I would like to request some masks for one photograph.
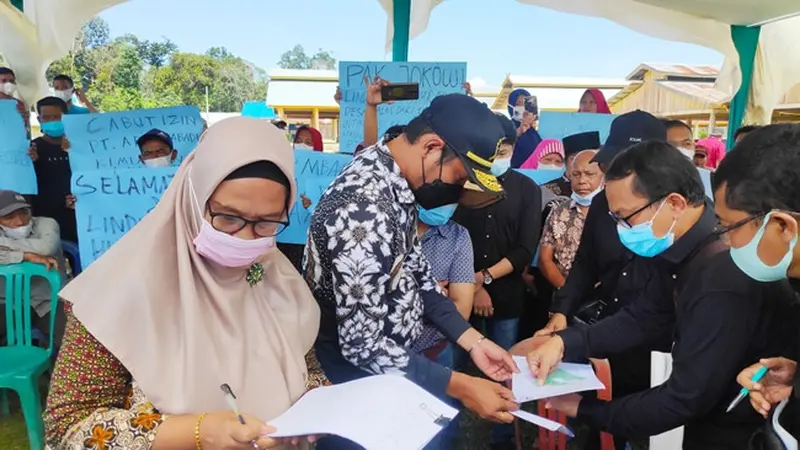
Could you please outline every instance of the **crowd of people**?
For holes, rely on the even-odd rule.
[[[333,435],[272,439],[270,423],[311,388],[397,371],[438,397],[493,423],[491,449],[516,449],[512,412],[520,407],[506,383],[519,369],[508,351],[527,338],[537,343],[527,357],[532,374],[543,382],[561,361],[581,362],[606,357],[611,365],[613,400],[600,401],[590,392],[546,399],[547,407],[564,413],[586,438],[586,448],[599,448],[599,431],[612,432],[617,449],[683,425],[683,448],[693,450],[769,448],[769,437],[782,427],[796,434],[793,406],[797,356],[796,289],[788,280],[800,278],[800,250],[797,245],[800,210],[800,124],[741,128],[729,153],[719,136],[696,140],[689,125],[636,111],[616,116],[603,143],[598,132],[586,132],[559,139],[542,139],[537,130],[536,98],[521,88],[509,94],[508,115],[492,112],[469,93],[439,96],[412,121],[378,132],[381,79],[365,80],[364,140],[316,205],[296,191],[294,151],[324,151],[321,133],[302,125],[287,139],[287,123],[240,117],[227,119],[205,130],[196,149],[183,160],[167,191],[150,214],[74,280],[61,241],[77,241],[74,196],[70,193],[69,144],[60,121],[63,115],[96,112],[67,76],[53,79],[54,94],[35,103],[43,135],[30,143],[40,193],[31,199],[11,191],[0,191],[0,266],[27,261],[60,271],[65,281],[57,311],[51,311],[47,285],[32,286],[33,323],[45,334],[55,333],[58,350],[44,413],[47,444],[54,449],[227,449],[304,447],[313,441],[319,450],[358,449],[358,445]],[[173,166],[178,158],[170,134],[156,128],[138,138],[141,164],[148,168]],[[276,238],[289,224],[289,211],[298,207],[312,210],[306,245],[277,244]],[[667,382],[651,388],[650,351],[671,352],[674,366]],[[590,88],[575,109],[582,113],[611,114],[601,91]],[[453,420],[425,449],[453,449],[461,422]],[[0,67],[0,98],[16,98],[14,72]],[[560,175],[540,186],[517,169],[539,169]],[[224,382],[234,390],[242,415],[233,414],[219,388]],[[743,386],[749,390],[750,402],[725,410]],[[711,170],[714,199],[708,197],[699,173]],[[761,381],[752,378],[764,366],[768,370]],[[86,108],[72,104],[74,94]]]

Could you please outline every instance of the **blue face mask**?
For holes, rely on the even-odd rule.
[[[40,124],[40,128],[42,132],[46,135],[50,137],[58,138],[64,136],[64,127],[62,121],[52,121],[50,122],[44,122]]]
[[[790,243],[788,251],[778,264],[774,266],[769,266],[760,260],[758,253],[758,246],[763,236],[772,213],[770,211],[765,217],[761,226],[758,231],[748,244],[742,247],[736,248],[730,248],[730,254],[736,266],[748,276],[753,279],[760,282],[773,282],[788,278],[787,273],[793,257],[793,251],[797,243],[798,237],[796,234]]]
[[[458,204],[454,203],[428,210],[421,207],[422,206],[417,206],[420,220],[427,225],[435,227],[445,225],[451,218],[458,206]]]
[[[585,196],[581,196],[575,192],[572,193],[571,198],[579,205],[587,207],[591,205],[593,198],[603,189],[602,185],[590,193]]]
[[[632,252],[637,255],[644,257],[654,257],[666,251],[674,242],[674,234],[672,231],[676,222],[674,221],[668,232],[662,237],[655,237],[652,227],[653,220],[664,206],[665,202],[663,202],[652,219],[629,228],[621,224],[617,224],[617,230],[621,243]]]
[[[511,163],[511,159],[498,159],[493,162],[491,169],[491,173],[496,176],[500,176],[507,172],[510,168]]]

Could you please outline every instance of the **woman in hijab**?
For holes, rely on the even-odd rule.
[[[517,130],[517,138],[511,160],[511,168],[517,168],[528,159],[535,148],[542,140],[534,126],[537,118],[534,114],[525,109],[525,104],[528,99],[531,98],[531,94],[525,89],[515,89],[509,96],[508,111],[512,122]]]
[[[293,140],[295,150],[311,150],[321,152],[323,151],[323,141],[322,134],[316,129],[310,126],[302,125],[296,131],[294,141]]]
[[[166,449],[185,448],[220,449],[285,448],[284,443],[265,436],[274,430],[265,425],[288,409],[308,389],[306,355],[316,338],[320,311],[304,281],[274,246],[275,236],[284,228],[295,197],[293,153],[282,132],[266,121],[237,116],[220,122],[203,134],[196,150],[187,157],[154,210],[59,294],[71,305],[64,342],[54,369],[44,418],[48,445],[55,449]],[[235,393],[246,423],[242,425],[231,411],[219,387],[226,382]]]
[[[531,156],[521,165],[521,169],[557,170],[563,169],[565,160],[564,147],[561,141],[557,139],[545,139],[538,145]]]
[[[581,98],[578,112],[589,113],[611,114],[611,111],[603,93],[598,89],[587,89]]]
[[[712,169],[716,169],[726,154],[725,143],[716,137],[709,137],[707,138],[701,139],[696,142],[696,147],[704,147],[707,151],[706,164],[706,168]]]

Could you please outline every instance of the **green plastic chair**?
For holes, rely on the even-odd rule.
[[[0,266],[0,276],[5,278],[5,296],[7,345],[0,348],[0,401],[4,413],[8,414],[8,404],[5,389],[14,390],[19,397],[28,432],[31,450],[42,450],[44,446],[44,428],[38,383],[39,377],[51,368],[51,359],[53,352],[53,334],[58,298],[62,280],[58,270],[48,271],[43,265],[26,262]],[[33,345],[31,313],[31,281],[33,277],[43,277],[49,281],[52,290],[49,344],[47,350]]]

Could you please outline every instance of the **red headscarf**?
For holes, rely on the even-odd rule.
[[[323,151],[323,139],[320,131],[314,128],[309,126],[304,125],[297,128],[295,134],[294,143],[297,143],[297,138],[302,130],[307,130],[312,134],[313,150],[316,151]]]
[[[598,89],[587,89],[581,98],[587,93],[591,94],[595,101],[597,106],[596,113],[605,114],[610,114],[612,113],[605,98],[603,93]]]

